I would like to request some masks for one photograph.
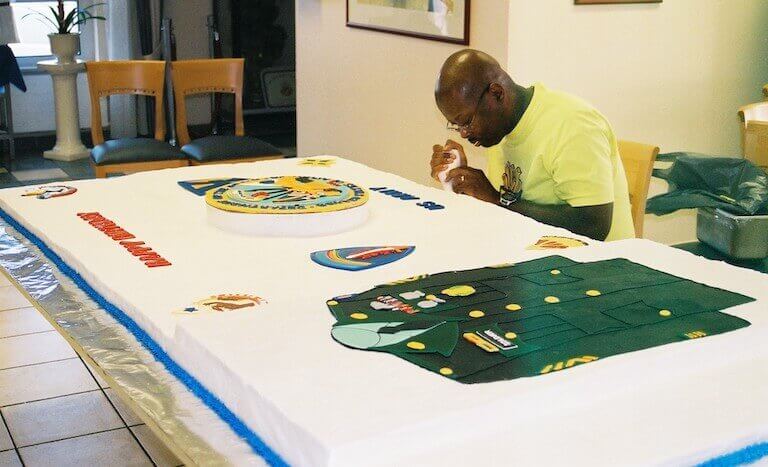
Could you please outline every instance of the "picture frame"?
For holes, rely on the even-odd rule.
[[[470,23],[470,0],[346,0],[347,6],[346,26],[353,28],[365,29],[430,40],[465,45],[469,45]]]
[[[664,0],[574,0],[574,5],[599,5],[622,4],[643,4],[662,3]]]
[[[262,69],[261,78],[265,107],[273,109],[290,109],[295,108],[296,102],[296,91],[295,68],[274,67]]]

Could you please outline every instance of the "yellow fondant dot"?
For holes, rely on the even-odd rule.
[[[556,269],[552,270],[551,269],[551,274],[553,275],[557,275],[561,274],[561,271]]]
[[[351,318],[359,320],[363,320],[368,318],[368,315],[364,313],[352,313],[350,316]]]
[[[513,339],[517,338],[517,334],[513,332],[509,332],[505,333],[505,338],[509,339]]]
[[[428,300],[435,300],[437,297],[435,295],[431,294],[430,295],[426,295],[425,299],[426,298]]]
[[[518,304],[514,304],[514,303],[512,304],[508,304],[505,308],[510,311],[518,311],[522,309],[522,307]]]
[[[672,313],[670,310],[664,309],[659,311],[659,315],[663,317],[668,317],[672,315]]]
[[[587,292],[586,290],[586,295],[589,296],[593,297],[600,296],[601,294],[601,292],[597,290],[588,290]]]
[[[332,306],[334,306],[338,304],[338,302],[333,300],[331,300],[327,302],[327,305]]]
[[[449,288],[442,291],[443,294],[454,297],[459,296],[468,296],[473,294],[477,291],[473,287],[466,285],[456,285],[458,286],[453,286]]]
[[[446,367],[439,369],[440,374],[447,376],[451,375],[453,374],[453,370],[450,368]]]
[[[423,350],[427,347],[422,343],[417,341],[411,341],[406,344],[408,348],[416,350]]]
[[[560,302],[560,299],[554,296],[548,296],[544,298],[544,301],[551,304]]]
[[[482,311],[478,310],[474,310],[469,312],[469,316],[473,318],[479,318],[485,316],[485,313]]]

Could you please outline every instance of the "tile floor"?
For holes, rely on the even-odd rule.
[[[126,407],[101,378],[97,378],[67,343],[13,285],[0,274],[0,466],[92,466],[99,465],[122,466],[177,466],[181,463],[155,436],[130,409]]]

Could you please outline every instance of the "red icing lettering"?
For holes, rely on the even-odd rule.
[[[99,212],[84,212],[76,215],[112,239],[116,241],[134,256],[139,258],[147,267],[153,268],[158,267],[171,266],[172,264],[148,246],[142,241],[128,241],[136,237],[123,229],[113,221],[104,217]]]

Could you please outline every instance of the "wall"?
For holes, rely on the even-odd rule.
[[[664,152],[683,150],[716,155],[741,155],[740,134],[736,110],[744,104],[762,100],[761,89],[768,80],[768,37],[765,26],[768,22],[768,5],[765,0],[666,0],[660,4],[638,5],[574,5],[572,0],[511,0],[509,30],[509,72],[521,85],[541,81],[551,87],[570,92],[587,99],[606,115],[620,138],[655,144]],[[696,210],[685,210],[666,216],[645,215],[645,237],[669,244],[695,240]],[[652,178],[650,196],[668,191],[667,183]]]
[[[345,27],[346,2],[339,0],[297,0],[297,117],[298,133],[297,150],[300,156],[325,153],[340,155],[424,183],[430,183],[428,164],[432,144],[444,142],[449,135],[445,127],[446,122],[434,104],[433,90],[438,71],[447,56],[464,47],[456,45]],[[507,61],[508,0],[475,0],[471,13],[470,36],[471,46],[485,50],[503,63]]]
[[[761,100],[761,88],[768,80],[768,33],[768,5],[765,0],[666,0],[660,4],[636,5],[574,5],[572,0],[511,0],[509,30],[509,72],[522,84],[540,81],[554,88],[571,92],[590,101],[608,117],[619,137],[659,145],[663,152],[683,150],[725,155],[740,155],[737,109],[744,104]]]

